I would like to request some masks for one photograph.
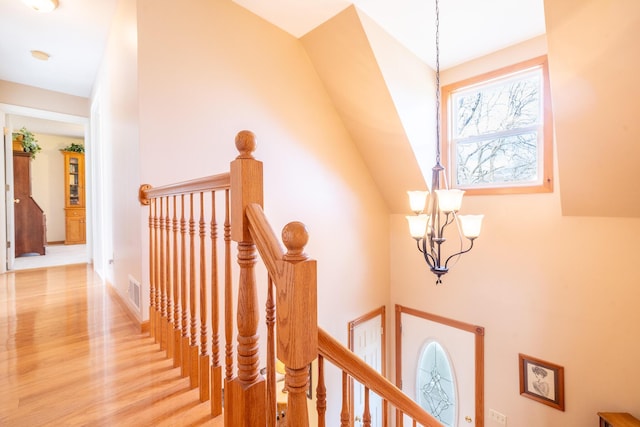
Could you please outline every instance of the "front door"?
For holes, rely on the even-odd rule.
[[[476,372],[483,367],[477,364],[477,360],[483,360],[482,347],[484,328],[403,307],[397,311],[396,321],[400,322],[400,345],[401,389],[447,427],[483,427],[482,410],[476,406],[477,393],[483,393],[482,372]],[[403,425],[411,425],[410,420],[406,418]]]

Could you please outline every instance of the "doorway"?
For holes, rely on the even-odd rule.
[[[78,263],[90,262],[90,244],[64,245],[65,241],[64,185],[63,158],[59,150],[71,141],[81,141],[86,145],[88,130],[88,122],[87,118],[22,107],[0,104],[0,117],[5,129],[5,161],[3,162],[6,188],[4,212],[6,227],[2,232],[1,240],[7,241],[8,251],[0,251],[0,271],[33,268]],[[32,190],[35,199],[42,208],[46,217],[45,255],[21,257],[16,258],[15,245],[15,217],[13,206],[15,186],[13,172],[13,145],[11,133],[25,127],[36,135],[39,145],[46,147],[40,140],[47,139],[46,144],[50,145],[48,154],[44,149],[36,155],[36,159],[30,161]],[[85,231],[90,235],[88,226]]]
[[[484,327],[470,324],[402,306],[396,304],[396,377],[399,387],[408,395],[413,398],[428,412],[446,426],[451,427],[463,426],[484,427]]]

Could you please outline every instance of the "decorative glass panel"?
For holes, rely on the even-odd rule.
[[[437,341],[433,340],[427,343],[418,359],[417,380],[417,401],[423,409],[427,411],[444,425],[452,427],[457,425],[457,401],[455,377],[450,359],[444,348]]]

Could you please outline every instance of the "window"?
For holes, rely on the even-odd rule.
[[[493,72],[443,87],[443,118],[444,140],[443,154],[451,175],[452,187],[464,189],[469,194],[491,194],[549,192],[553,191],[552,166],[552,119],[547,62],[544,56]]]

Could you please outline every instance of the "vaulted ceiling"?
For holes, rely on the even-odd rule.
[[[31,10],[19,0],[2,0],[0,6],[0,79],[89,98],[104,49],[111,22],[118,0],[59,0],[59,6],[53,13],[45,14]],[[433,67],[434,57],[435,2],[418,0],[268,0],[232,0],[299,39],[306,34],[353,4],[368,16],[400,43]],[[479,2],[475,0],[441,0],[441,62],[443,68],[474,58],[544,33],[544,12],[541,0],[491,0]],[[45,62],[32,58],[30,50],[39,50],[52,56]],[[135,40],[135,28],[130,36]]]
[[[554,108],[558,170],[557,189],[561,195],[562,210],[564,215],[640,217],[640,187],[635,184],[640,176],[636,163],[640,156],[638,106],[640,63],[635,45],[640,37],[640,4],[637,0],[593,1],[511,0],[447,0],[440,3],[440,41],[441,68],[447,68],[545,33],[547,37]],[[367,159],[366,148],[393,154],[404,164],[418,164],[424,175],[426,157],[415,144],[417,131],[409,125],[394,94],[392,79],[387,78],[395,72],[376,59],[375,43],[396,43],[401,54],[416,57],[428,74],[434,63],[434,3],[415,0],[269,0],[217,0],[234,2],[300,39],[308,52],[348,129],[359,148],[392,212],[401,211],[401,189],[411,188],[420,176],[409,177],[407,182],[398,182],[392,171],[374,158]],[[25,7],[20,0],[3,0],[0,4],[0,79],[89,98],[118,0],[60,0],[60,7],[51,14],[39,14]],[[345,90],[351,79],[365,79],[373,90],[365,94]],[[30,50],[35,49],[50,53],[51,59],[45,62],[31,58]],[[376,97],[380,109],[365,108],[367,97]],[[340,56],[347,59],[338,67],[326,67]],[[354,95],[345,100],[345,92]],[[135,40],[135,28],[130,36]]]

